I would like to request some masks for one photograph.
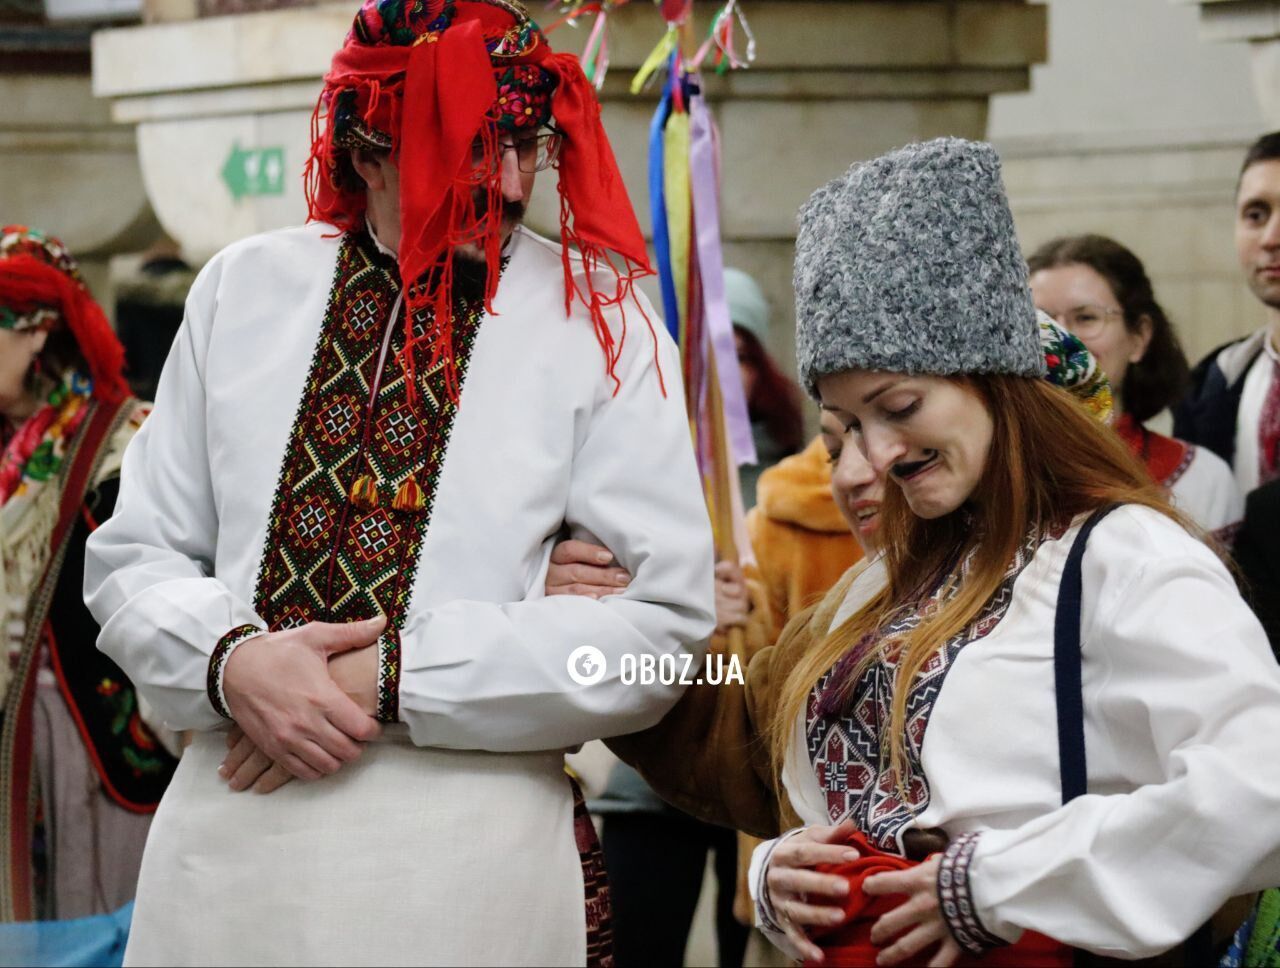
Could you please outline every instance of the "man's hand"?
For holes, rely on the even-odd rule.
[[[257,794],[271,793],[294,778],[289,772],[269,759],[238,726],[233,726],[228,735],[227,746],[229,752],[219,770],[233,791],[241,791],[252,788]],[[378,666],[379,658],[377,646],[366,646],[333,656],[329,661],[329,671],[337,686],[360,706],[362,710],[371,715],[376,712]]]
[[[379,650],[375,645],[351,650],[330,658],[328,666],[330,675],[337,686],[369,716],[374,716],[377,711],[378,694]]]
[[[715,565],[715,594],[717,625],[717,631],[723,633],[734,627],[742,627],[747,624],[751,603],[744,575],[739,565],[729,560],[722,560]]]
[[[774,849],[770,856],[764,879],[770,904],[790,942],[806,961],[821,962],[824,957],[822,950],[809,938],[808,930],[812,928],[832,928],[844,920],[844,898],[848,895],[849,882],[838,875],[820,873],[813,869],[818,865],[847,863],[858,858],[859,852],[846,842],[857,829],[852,821],[846,820],[836,826],[811,826],[788,838]]]
[[[361,745],[377,736],[380,728],[332,679],[328,665],[329,657],[375,644],[386,623],[385,617],[345,624],[311,623],[301,628],[267,634],[244,643],[233,652],[224,669],[223,690],[233,719],[260,753],[296,778],[314,779],[331,774],[360,755]]]
[[[228,735],[227,742],[228,754],[219,769],[219,774],[226,780],[233,791],[239,792],[251,788],[259,794],[270,793],[292,780],[293,776],[277,764],[272,763],[253,743],[238,726],[233,726]]]
[[[545,585],[545,595],[575,595],[597,599],[620,592],[629,584],[631,577],[625,570],[611,565],[614,559],[612,554],[608,549],[579,540],[567,540],[556,545],[552,552]]]

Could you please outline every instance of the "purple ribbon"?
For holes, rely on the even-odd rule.
[[[758,461],[739,369],[732,322],[726,294],[719,222],[719,178],[718,135],[702,94],[691,83],[688,104],[690,120],[690,176],[696,238],[695,243],[700,274],[705,325],[704,331],[714,353],[730,451],[735,465],[754,464]]]

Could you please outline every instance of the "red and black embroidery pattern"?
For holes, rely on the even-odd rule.
[[[210,657],[207,676],[207,692],[214,709],[225,718],[232,718],[226,703],[222,684],[226,663],[235,647],[253,637],[262,634],[264,630],[251,624],[244,624],[232,629],[219,640]]]
[[[388,628],[378,641],[379,655],[379,663],[376,718],[381,722],[388,723],[398,722],[399,716],[400,646],[399,631],[394,628]]]
[[[574,827],[576,844],[583,873],[586,922],[586,965],[590,968],[611,968],[614,964],[611,898],[602,848],[580,787],[572,777],[568,777],[574,796]]]
[[[389,630],[380,644],[380,714],[395,715],[399,673],[399,635],[412,591],[420,548],[431,517],[433,498],[457,408],[446,389],[444,367],[429,365],[433,347],[425,342],[417,348],[417,400],[411,404],[404,369],[398,361],[406,337],[396,264],[362,234],[344,236],[326,314],[285,455],[273,504],[255,599],[256,608],[272,630],[294,628],[313,621],[351,622],[386,614]],[[459,379],[463,379],[483,312],[481,303],[461,301],[455,309],[453,339]],[[414,333],[420,340],[427,327],[415,319]]]
[[[930,794],[921,759],[924,737],[934,705],[948,673],[961,649],[989,634],[1004,617],[1011,603],[1016,579],[1030,561],[1044,537],[1034,533],[1027,538],[1008,567],[1002,583],[967,630],[949,640],[919,671],[907,701],[906,752],[908,775],[900,789],[893,771],[885,767],[892,694],[900,656],[891,649],[884,658],[871,664],[855,685],[850,700],[837,714],[822,714],[823,700],[833,672],[826,673],[811,692],[806,714],[807,752],[827,801],[827,811],[834,824],[849,815],[872,844],[881,850],[903,852],[899,837],[929,802]],[[903,613],[883,630],[882,636],[899,636],[918,626],[962,580],[969,563],[968,559],[923,602]],[[1056,530],[1046,537],[1060,538],[1062,531]]]

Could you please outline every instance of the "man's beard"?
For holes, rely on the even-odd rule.
[[[487,266],[484,250],[478,245],[473,243],[455,248],[450,255],[455,291],[465,298],[472,299],[483,296],[487,280]],[[502,205],[500,230],[505,237],[523,220],[526,209],[525,203],[504,201]],[[477,221],[482,222],[488,208],[487,203],[477,198]]]
[[[527,207],[524,202],[504,200],[501,205],[500,231],[505,237],[523,221]],[[455,251],[456,258],[463,262],[484,263],[483,251],[479,245],[472,245]],[[475,200],[476,225],[483,224],[489,210],[488,200],[485,193],[477,193]]]

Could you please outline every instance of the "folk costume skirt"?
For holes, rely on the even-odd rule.
[[[187,750],[154,819],[144,855],[126,965],[581,965],[587,961],[583,871],[574,837],[574,792],[565,774],[563,753],[502,754],[426,749],[411,745],[405,726],[391,726],[338,774],[313,782],[292,782],[271,794],[232,793],[216,772],[226,752],[225,731],[199,734]]]

